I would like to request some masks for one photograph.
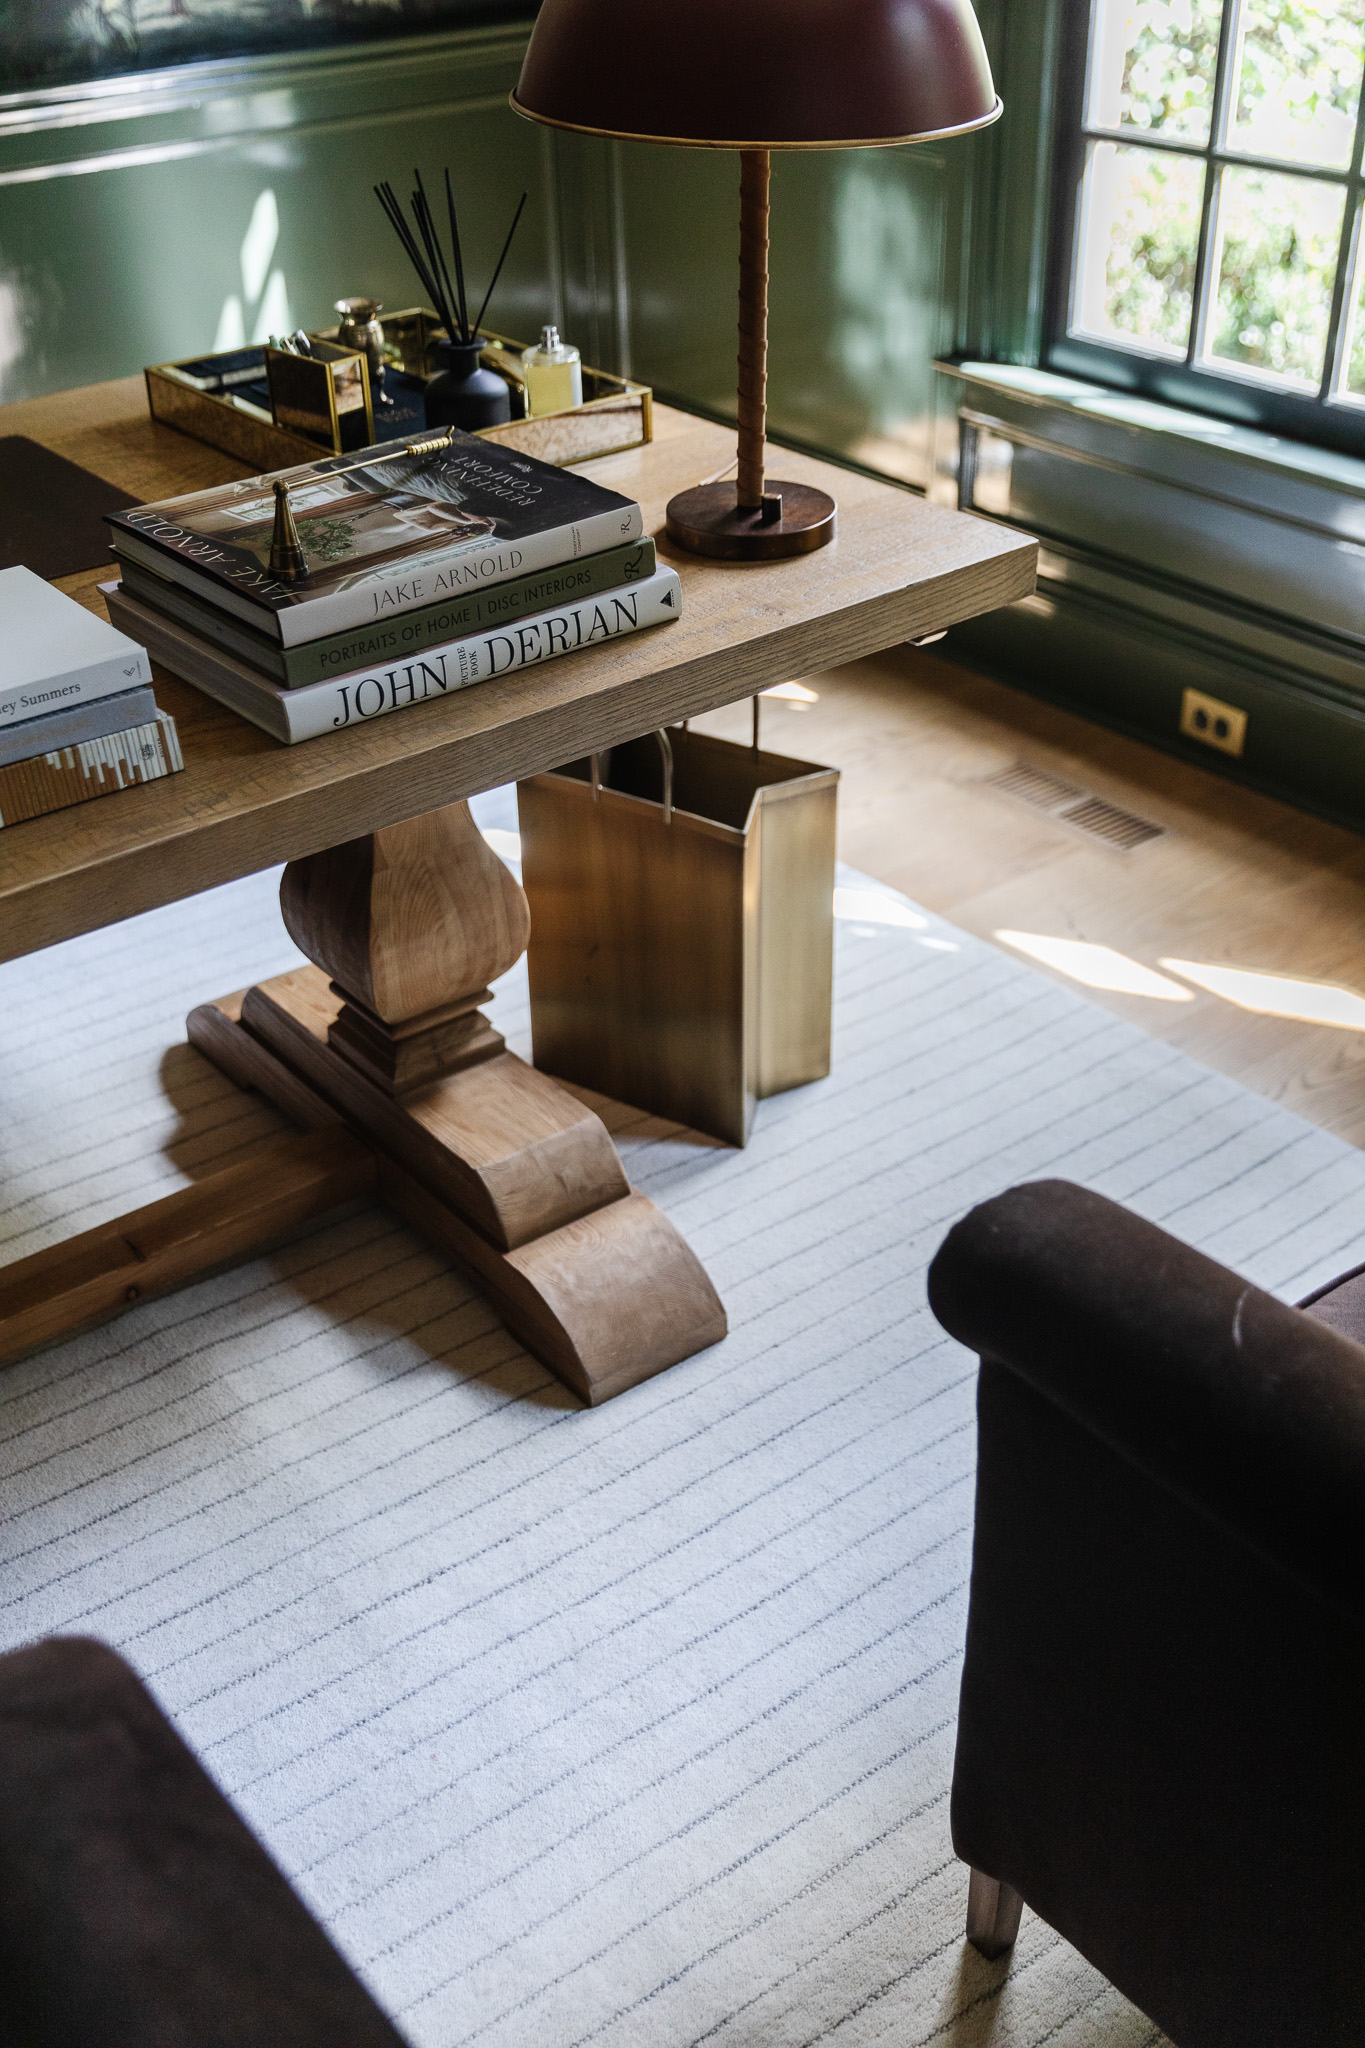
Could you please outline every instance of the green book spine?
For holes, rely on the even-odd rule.
[[[195,596],[124,560],[119,564],[129,594],[236,655],[291,690],[406,660],[423,651],[568,604],[574,604],[653,575],[657,566],[654,541],[646,538],[388,618],[377,625],[341,631],[286,649]]]
[[[284,651],[286,685],[291,688],[329,680],[361,669],[407,659],[416,653],[564,605],[579,603],[614,588],[652,575],[656,567],[655,542],[647,538],[468,594],[409,614],[401,614],[372,628],[340,633]]]

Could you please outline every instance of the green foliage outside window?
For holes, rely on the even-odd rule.
[[[1141,0],[1126,9],[1122,32],[1126,53],[1120,89],[1120,117],[1123,124],[1201,142],[1208,138],[1211,118],[1222,0]]]
[[[1119,333],[1183,353],[1187,342],[1193,305],[1204,170],[1197,158],[1131,149],[1116,149],[1109,224],[1105,298],[1108,321]]]
[[[1225,172],[1221,204],[1223,229],[1216,315],[1211,341],[1214,356],[1317,386],[1321,376],[1338,254],[1343,203],[1342,188],[1259,171],[1231,168]]]
[[[1106,0],[1097,11],[1092,120],[1103,129],[1127,131],[1131,146],[1093,145],[1088,195],[1090,218],[1077,294],[1084,324],[1169,353],[1187,346],[1195,297],[1200,217],[1206,175],[1217,179],[1208,343],[1210,356],[1308,388],[1316,387],[1323,370],[1345,205],[1345,185],[1293,175],[1295,164],[1345,172],[1350,166],[1361,84],[1365,0],[1244,0],[1238,46],[1232,50],[1227,148],[1284,162],[1287,171],[1208,166],[1199,154],[1142,148],[1143,133],[1200,150],[1211,142],[1222,0]],[[1350,387],[1365,391],[1365,333],[1352,329]]]
[[[1254,153],[1345,168],[1350,160],[1361,75],[1362,26],[1365,22],[1365,0],[1259,0],[1248,6],[1231,138],[1234,147]]]

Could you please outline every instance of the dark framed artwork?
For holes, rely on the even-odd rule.
[[[536,12],[536,0],[0,0],[0,82],[8,93],[59,86],[204,60],[295,50],[530,17]]]

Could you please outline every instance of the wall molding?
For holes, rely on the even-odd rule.
[[[193,112],[208,102],[272,92],[316,89],[339,77],[357,89],[418,84],[434,63],[520,61],[531,24],[528,19],[496,27],[459,29],[296,51],[202,60],[178,66],[81,83],[0,95],[0,137]]]
[[[294,323],[319,324],[340,294],[367,289],[393,306],[412,303],[418,289],[374,201],[370,186],[385,176],[404,186],[411,165],[449,163],[477,245],[498,241],[523,186],[532,199],[499,292],[503,330],[533,338],[547,319],[573,335],[587,360],[609,370],[630,359],[631,312],[620,149],[585,138],[556,135],[515,115],[509,104],[530,26],[523,21],[307,51],[212,60],[152,73],[0,98],[0,385],[5,397],[23,397],[137,369],[211,346],[235,294],[249,338],[268,319],[245,236],[263,199],[278,222],[272,265]]]
[[[265,122],[207,137],[159,143],[135,144],[98,154],[0,171],[0,186],[41,183],[51,179],[97,175],[140,167],[184,161],[237,150],[246,136],[274,133],[285,125]],[[287,132],[292,135],[338,134],[381,126],[390,127],[415,119],[503,109],[507,97],[501,93],[434,99],[409,109],[362,112],[289,122]]]
[[[1264,660],[1221,635],[1218,614],[1209,612],[1204,633],[1088,588],[1042,580],[1036,596],[950,631],[945,650],[1035,695],[1201,767],[1362,833],[1365,826],[1365,696],[1284,661]],[[1220,698],[1248,713],[1246,753],[1236,760],[1179,734],[1181,697],[1188,686]]]
[[[1309,449],[1045,373],[989,364],[941,365],[933,495],[1034,533],[1042,543],[1036,596],[953,631],[955,649],[1039,695],[1359,830],[1365,826],[1365,464],[1337,453]],[[1248,714],[1246,753],[1235,761],[1180,734],[1181,697],[1190,686],[1218,696]]]

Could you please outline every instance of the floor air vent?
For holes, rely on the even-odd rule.
[[[1048,812],[1058,811],[1067,804],[1081,800],[1084,792],[1043,770],[1017,762],[986,779],[990,786]]]
[[[1067,822],[1124,850],[1128,850],[1162,835],[1162,828],[1096,797],[1088,796],[1076,805],[1058,814]]]
[[[1163,835],[1164,829],[1027,763],[1017,762],[985,779],[986,786],[1015,798],[1124,852]]]

